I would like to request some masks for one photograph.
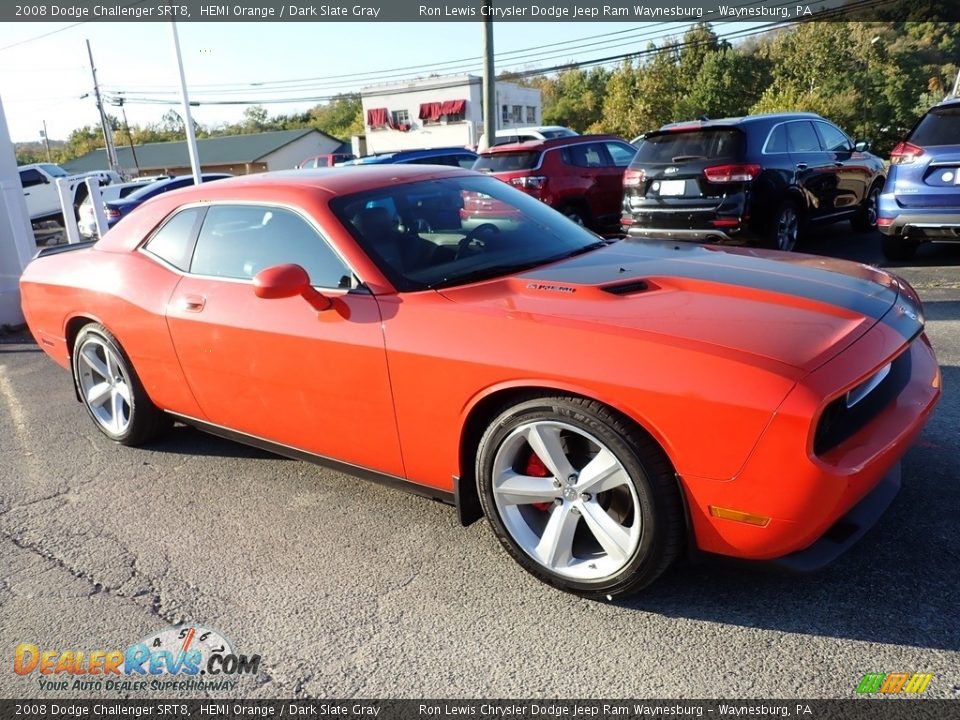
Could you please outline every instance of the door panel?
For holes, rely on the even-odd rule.
[[[377,301],[370,295],[340,294],[333,309],[319,313],[301,297],[266,300],[256,297],[250,283],[184,276],[166,309],[170,332],[188,383],[209,422],[296,448],[402,477],[403,472]]]
[[[820,141],[812,122],[804,120],[786,123],[789,154],[795,169],[795,182],[805,196],[807,205],[807,215],[810,220],[817,220],[834,212],[833,207],[834,197],[836,193],[837,176],[832,155],[821,148]]]

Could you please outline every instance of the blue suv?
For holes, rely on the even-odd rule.
[[[882,234],[883,255],[892,260],[909,260],[921,242],[960,242],[960,97],[951,97],[928,110],[902,142],[895,146],[891,154],[891,163],[884,189],[879,199],[877,225]]]

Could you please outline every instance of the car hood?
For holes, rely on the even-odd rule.
[[[681,243],[626,239],[593,252],[496,280],[442,290],[448,300],[483,311],[494,310],[536,322],[590,327],[599,332],[642,334],[653,341],[742,357],[746,362],[762,360],[808,373],[860,338],[891,309],[900,294],[897,280],[888,274],[861,264],[809,255]]]

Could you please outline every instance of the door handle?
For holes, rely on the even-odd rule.
[[[845,164],[841,161],[834,161],[834,166],[837,167],[843,167],[844,165]]]
[[[181,305],[184,310],[190,312],[198,312],[202,311],[205,305],[205,299],[203,296],[195,295],[187,295],[181,300]]]
[[[804,170],[808,167],[807,163],[800,162],[802,163],[796,163],[796,169],[800,170]]]

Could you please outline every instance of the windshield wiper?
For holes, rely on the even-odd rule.
[[[506,263],[493,265],[475,269],[464,273],[445,277],[438,281],[426,285],[424,289],[438,289],[455,285],[478,281],[522,271],[544,264],[540,259],[524,263]]]

